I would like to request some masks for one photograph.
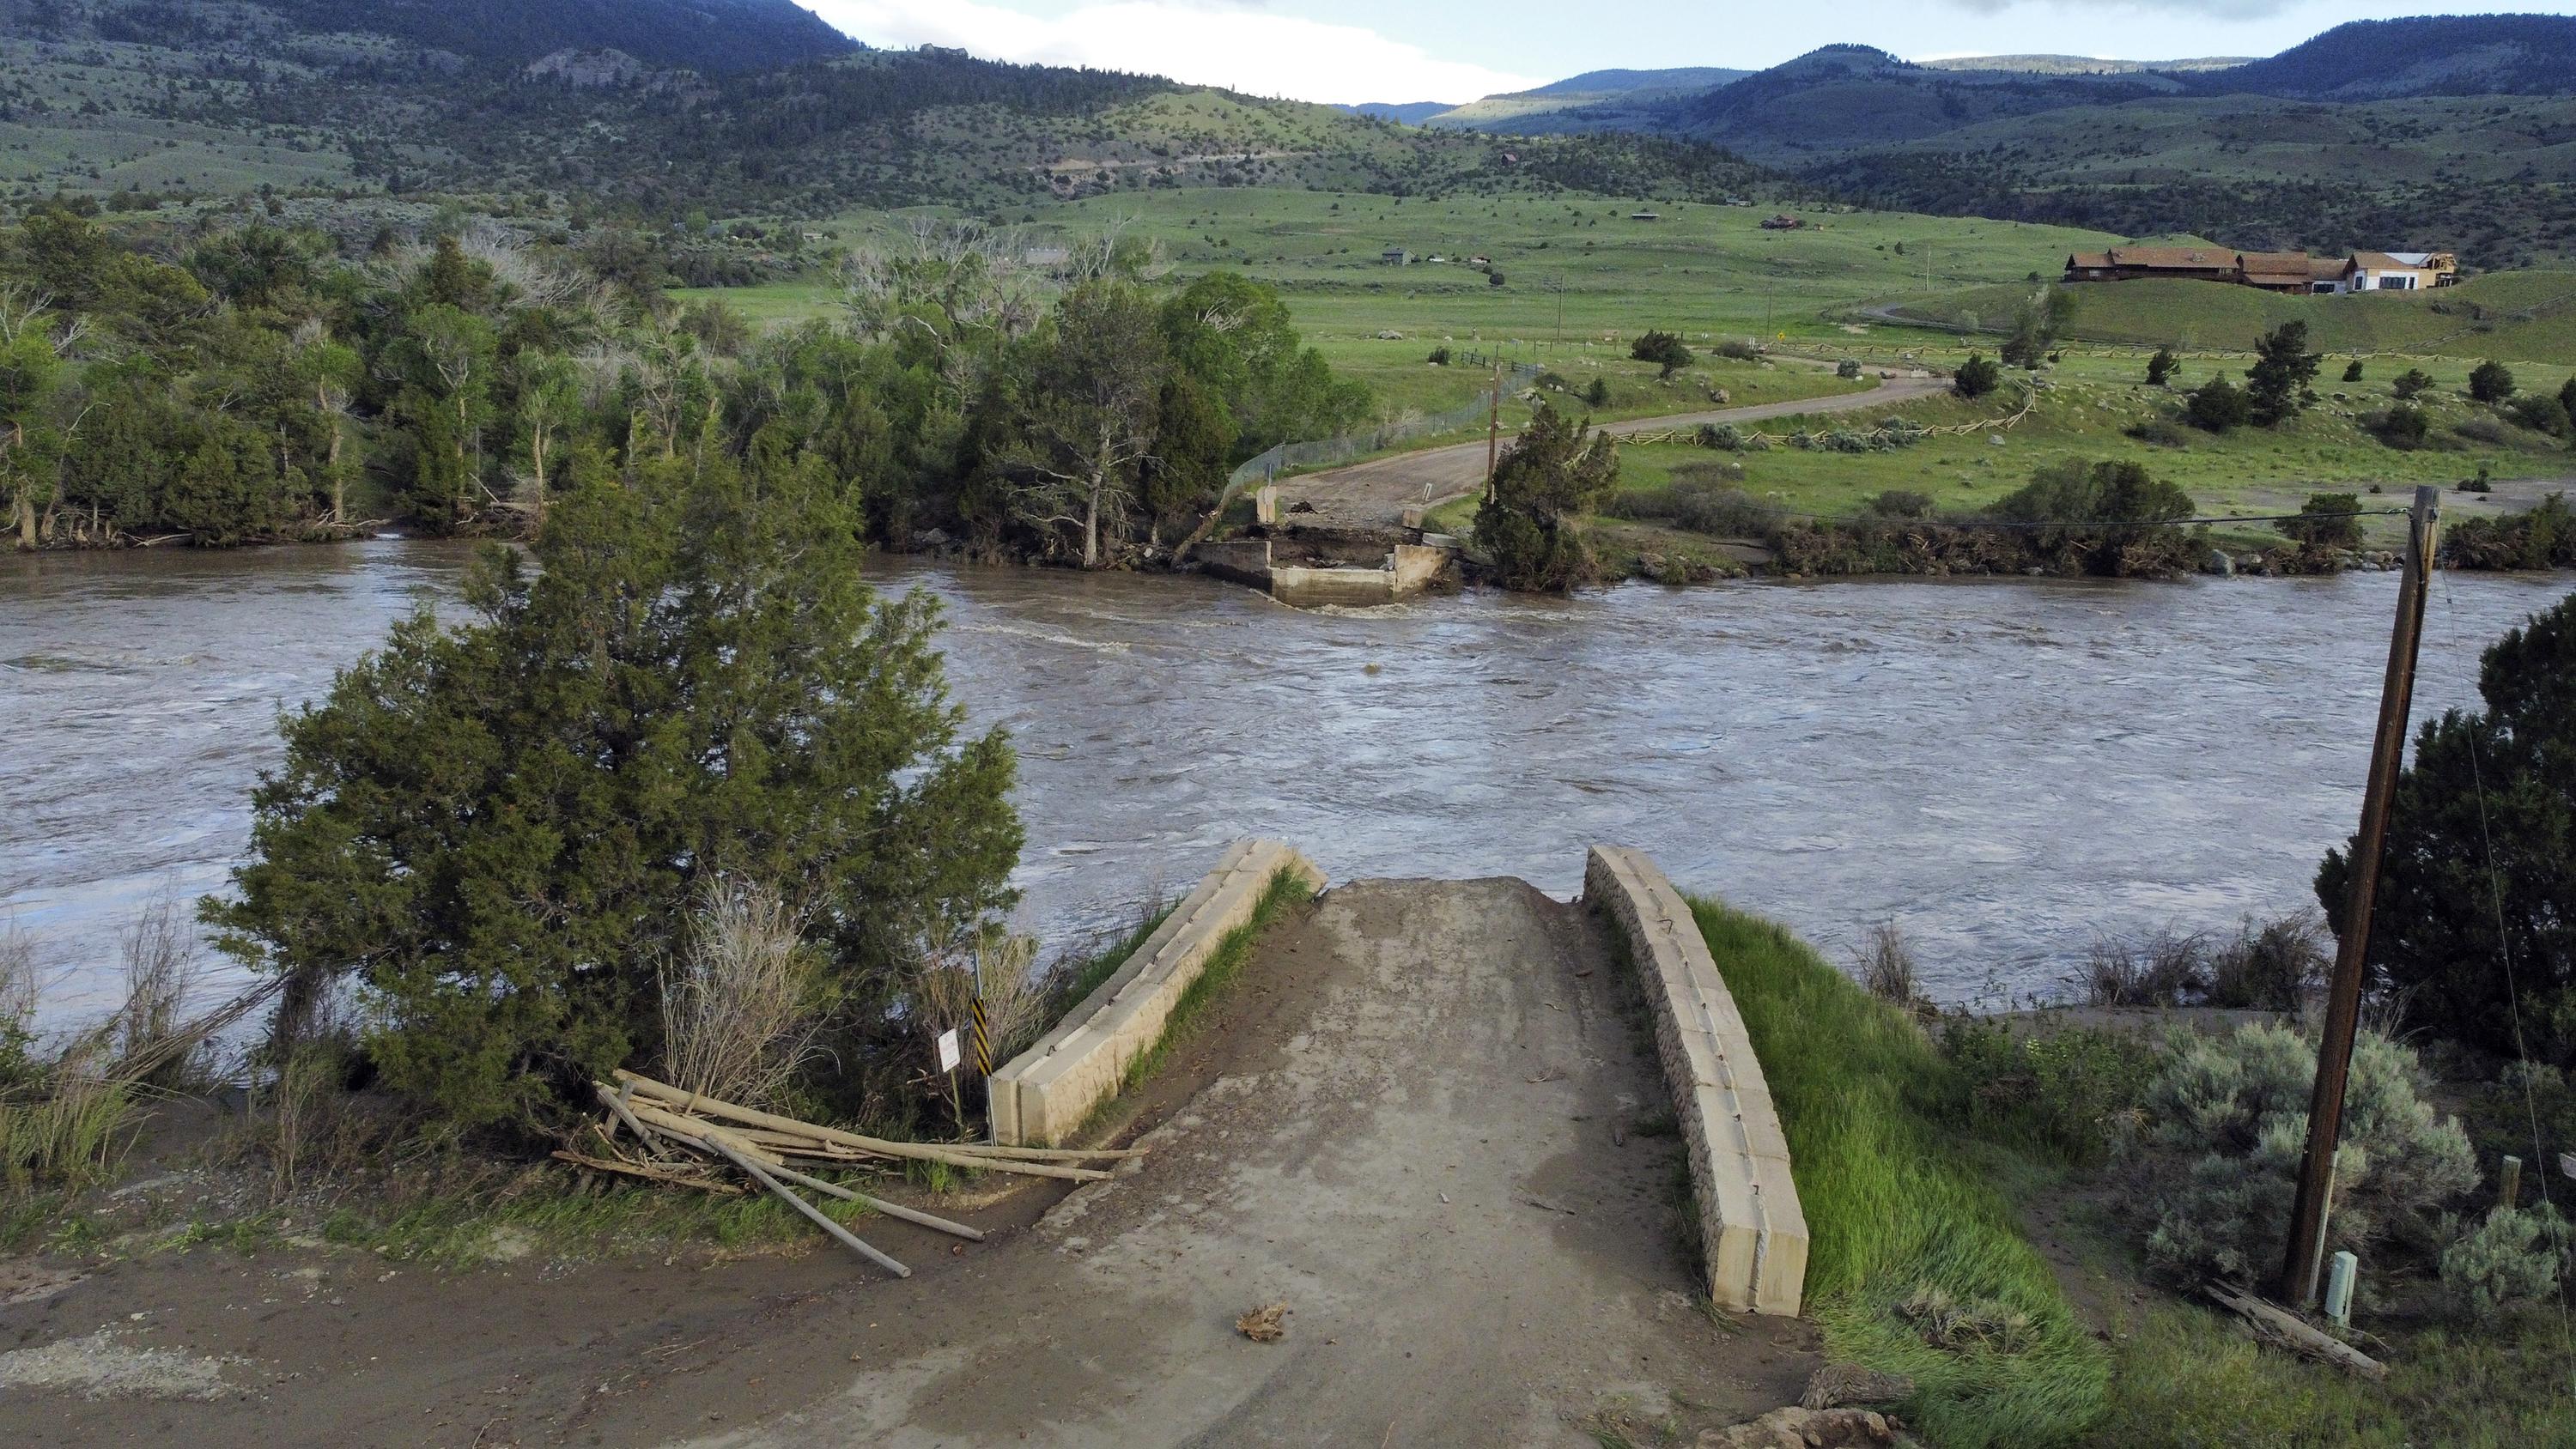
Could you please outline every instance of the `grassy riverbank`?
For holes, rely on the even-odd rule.
[[[1824,1330],[1830,1357],[1912,1376],[1918,1387],[1909,1415],[1943,1446],[2037,1446],[2078,1443],[2105,1410],[2111,1356],[2080,1325],[2044,1258],[2025,1240],[2001,1182],[2040,1170],[1997,1147],[1965,1138],[1942,1117],[1958,1096],[1959,1076],[1910,1018],[1865,994],[1784,928],[1704,899],[1693,912],[1746,1021],[1789,1141],[1812,1241],[1807,1286],[1810,1313]],[[1919,1321],[1936,1294],[1958,1306],[1964,1350],[1936,1344]]]
[[[2155,1032],[2064,1023],[2024,1036],[1958,1021],[1936,1036],[1899,1008],[1870,996],[1783,927],[1702,899],[1693,912],[1746,1020],[1788,1137],[1813,1242],[1807,1280],[1809,1311],[1823,1330],[1829,1357],[1912,1376],[1918,1388],[1906,1410],[1940,1446],[2248,1446],[2510,1446],[2576,1442],[2576,1364],[2554,1305],[2525,1306],[2466,1321],[2412,1303],[2422,1289],[2374,1263],[2369,1347],[2391,1366],[2385,1384],[2361,1380],[2252,1342],[2228,1320],[2147,1278],[2138,1218],[2152,1196],[2112,1148],[2165,1047]]]

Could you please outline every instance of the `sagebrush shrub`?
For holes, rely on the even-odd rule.
[[[2174,1275],[2212,1274],[2243,1281],[2256,1281],[2279,1269],[2298,1166],[2304,1149],[2317,1052],[2307,1037],[2286,1027],[2253,1024],[2226,1036],[2184,1039],[2145,1095],[2146,1141],[2163,1152],[2157,1225],[2147,1244],[2151,1264]],[[2474,1151],[2456,1119],[2438,1119],[2424,1096],[2422,1071],[2413,1051],[2367,1031],[2356,1042],[2337,1164],[2334,1209],[2328,1224],[2329,1248],[2363,1251],[2399,1226],[2420,1222],[2479,1181]]]
[[[2569,1243],[2569,1224],[2545,1202],[2530,1210],[2500,1205],[2466,1233],[2444,1233],[2450,1241],[2440,1254],[2438,1269],[2445,1294],[2454,1308],[2474,1318],[2483,1318],[2504,1307],[2545,1298],[2556,1289]]]

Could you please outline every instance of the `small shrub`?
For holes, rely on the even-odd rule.
[[[2208,991],[2210,950],[2205,936],[2164,931],[2140,941],[2096,939],[2077,983],[2087,1004],[2100,1007],[2172,1007],[2188,1004]]]
[[[2557,397],[2544,394],[2533,394],[2515,400],[2510,407],[2510,415],[2515,422],[2526,428],[2564,439],[2573,431],[2568,411]]]
[[[2500,403],[2514,394],[2517,386],[2513,373],[2499,361],[2487,360],[2471,371],[2468,383],[2469,394],[2474,400],[2485,403]]]
[[[2162,388],[2172,378],[2179,364],[2179,359],[2171,348],[2160,346],[2149,359],[2146,370],[2146,380],[2149,386]]]
[[[819,967],[804,942],[800,924],[774,889],[714,882],[705,887],[682,952],[657,971],[662,1025],[662,1079],[675,1087],[759,1108],[778,1105],[791,1079],[812,1054],[820,1012]]]
[[[1845,380],[1858,379],[1862,373],[1862,366],[1857,360],[1845,359],[1837,364],[1836,377]]]
[[[1884,445],[1875,435],[1844,428],[1835,428],[1822,435],[1821,446],[1825,451],[1847,454],[1861,454],[1883,450]]]
[[[2215,376],[2187,396],[2186,415],[2192,425],[2210,433],[2222,434],[2252,421],[2252,407],[2244,392],[2230,383],[2222,376]]]
[[[1571,380],[1551,369],[1542,371],[1535,380],[1534,385],[1541,390],[1559,392],[1570,392],[1575,390]]]
[[[2511,428],[2500,420],[2489,417],[2471,417],[2454,425],[2453,430],[2458,436],[2483,445],[2503,447],[2513,446],[2517,440]]]
[[[2191,437],[2185,429],[2166,419],[2158,418],[2136,424],[2124,430],[2127,437],[2157,447],[2178,449],[2188,446]]]
[[[1668,378],[1690,366],[1696,356],[1677,334],[1658,330],[1651,330],[1632,342],[1631,359],[1654,364],[1659,367],[1659,377]]]
[[[1612,394],[1606,378],[1594,377],[1582,394],[1584,400],[1588,405],[1598,408],[1610,405]]]
[[[1954,375],[1953,390],[1960,397],[1971,399],[1979,398],[1992,393],[2001,382],[2001,369],[1993,362],[1973,352],[1959,367]]]
[[[2208,964],[2207,1004],[2227,1008],[2290,1012],[2298,1010],[2307,992],[2323,982],[2331,963],[2330,942],[2320,918],[2312,912],[2281,917],[2259,925],[2248,920],[2235,940],[2215,952]]]
[[[1961,1078],[1960,1110],[1966,1126],[1983,1136],[2023,1142],[2078,1164],[2098,1163],[2127,1147],[2139,1131],[2139,1104],[2162,1065],[2162,1049],[2155,1038],[2135,1031],[2077,1027],[2020,1031],[2005,1021],[1959,1016],[1946,1019],[1941,1036],[1942,1051]]]
[[[1761,349],[1752,342],[1743,339],[1729,338],[1717,343],[1712,350],[1720,357],[1738,361],[1755,361],[1761,356]]]
[[[2357,495],[2346,493],[2316,493],[2309,496],[2296,519],[2285,522],[2281,528],[2283,534],[2302,546],[2311,549],[2354,549],[2359,547],[2364,536],[2358,516],[2359,500]]]
[[[2355,358],[2349,362],[2342,375],[2342,380],[2347,383],[2356,383],[2364,380],[2364,364],[2361,359]]]
[[[1427,361],[1430,365],[1439,366],[1449,366],[1452,360],[1452,350],[1444,345],[1435,349],[1427,356]]]
[[[2430,421],[2423,409],[2404,403],[2399,403],[2367,419],[2365,425],[2383,444],[2404,451],[2411,451],[2424,446],[2430,434]]]
[[[2391,388],[2392,396],[2401,401],[2410,400],[2435,386],[2435,379],[2420,368],[2412,368],[2392,381]]]
[[[1882,517],[1904,519],[1925,519],[1933,516],[1937,508],[1936,500],[1927,494],[1910,490],[1891,489],[1883,491],[1868,500],[1867,507],[1872,514]]]
[[[2242,1282],[2263,1281],[2281,1265],[2316,1065],[2315,1046],[2287,1027],[2254,1024],[2222,1037],[2180,1039],[2142,1102],[2148,1144],[2163,1154],[2153,1165],[2159,1218],[2147,1245],[2150,1263],[2177,1278],[2212,1274]],[[2336,1207],[2328,1222],[2329,1248],[2362,1251],[2401,1228],[2432,1229],[2435,1209],[2477,1186],[2475,1153],[2456,1119],[2437,1119],[2425,1096],[2424,1076],[2412,1050],[2365,1031],[2355,1043],[2342,1142],[2336,1156]]]
[[[1872,928],[1866,945],[1854,954],[1863,986],[1878,998],[1910,1009],[1919,997],[1914,960],[1901,932],[1891,921]]]
[[[1706,449],[1730,452],[1742,451],[1744,444],[1743,435],[1731,424],[1702,424],[1697,431],[1696,438],[1697,445]]]
[[[2500,1204],[2467,1233],[2453,1235],[2438,1257],[2438,1276],[2453,1310],[2480,1321],[2513,1304],[2537,1301],[2556,1292],[2569,1244],[2569,1224],[2546,1202],[2528,1211]]]

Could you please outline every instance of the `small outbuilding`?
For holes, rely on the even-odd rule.
[[[1409,250],[1401,247],[1390,247],[1381,252],[1381,264],[1393,266],[1406,266],[1411,264],[1413,257]]]

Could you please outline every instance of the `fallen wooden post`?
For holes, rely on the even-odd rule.
[[[713,1150],[732,1160],[736,1166],[844,1244],[901,1279],[912,1275],[909,1268],[863,1241],[786,1187],[761,1166],[719,1138],[701,1139]]]
[[[2241,1316],[2256,1334],[2290,1350],[2374,1380],[2386,1379],[2387,1366],[2313,1327],[2291,1313],[2221,1283],[2211,1282],[2203,1290],[2212,1300]]]
[[[772,1130],[879,1155],[936,1161],[967,1168],[1004,1171],[1078,1181],[1104,1180],[1112,1175],[1107,1171],[1020,1159],[1012,1149],[970,1150],[946,1146],[875,1138],[780,1116],[686,1092],[621,1069],[614,1074],[641,1096],[681,1111]]]
[[[882,1214],[972,1241],[982,1242],[986,1235],[980,1230],[902,1205],[877,1198],[852,1189],[782,1167],[771,1169],[778,1177],[841,1199],[858,1203]]]

